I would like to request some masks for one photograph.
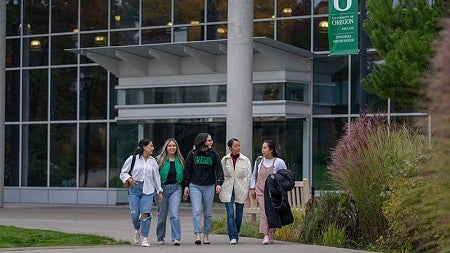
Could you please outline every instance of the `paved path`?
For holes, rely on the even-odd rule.
[[[128,206],[79,205],[19,204],[4,203],[4,208],[0,209],[0,224],[28,228],[46,229],[74,233],[82,233],[102,235],[116,239],[130,241],[133,233],[129,216]],[[364,251],[300,244],[278,241],[271,245],[261,245],[260,239],[242,237],[237,245],[230,245],[226,235],[210,235],[211,245],[193,245],[193,239],[191,210],[188,206],[181,209],[182,241],[182,246],[176,247],[169,243],[165,245],[157,245],[155,235],[156,211],[153,212],[153,216],[150,233],[150,248],[145,248],[135,245],[129,245],[98,247],[80,247],[30,248],[0,249],[0,252],[31,252],[35,253],[44,252],[63,252],[104,253],[134,252],[187,253],[228,253],[237,252],[251,253],[278,252],[287,253],[291,252],[308,253],[323,253],[327,252],[346,253],[360,253]],[[214,215],[224,215],[224,207],[214,207]],[[170,225],[166,229],[170,233]],[[170,239],[170,234],[165,237]]]

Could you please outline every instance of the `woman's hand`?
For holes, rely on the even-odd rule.
[[[184,189],[183,200],[187,200],[189,196],[190,191],[189,193],[189,187],[185,187]]]
[[[163,192],[159,192],[158,195],[158,202],[161,203],[162,203],[163,199]]]
[[[220,193],[222,189],[222,186],[220,185],[216,185],[216,193]]]
[[[250,194],[251,198],[256,199],[256,193],[255,189],[250,189]]]
[[[129,187],[136,185],[137,184],[136,181],[134,181],[131,177],[126,180],[129,184],[131,186]]]

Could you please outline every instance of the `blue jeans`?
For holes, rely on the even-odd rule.
[[[181,185],[177,184],[162,185],[163,191],[163,199],[162,203],[158,203],[158,220],[156,232],[157,237],[158,241],[163,241],[165,237],[166,233],[166,222],[168,213],[169,213],[171,228],[171,240],[180,240],[181,238],[180,212],[181,192]]]
[[[153,200],[153,193],[148,195],[143,194],[143,182],[139,182],[134,186],[130,187],[128,191],[128,198],[130,210],[130,214],[133,226],[135,230],[141,229],[141,233],[143,237],[148,237],[151,221],[151,211]],[[145,214],[144,213],[148,214],[148,217],[144,219],[141,219],[141,214]]]
[[[236,203],[235,202],[235,196],[233,191],[230,202],[225,202],[225,206],[227,214],[227,218],[228,234],[230,240],[234,239],[238,240],[239,238],[238,234],[239,234],[241,226],[242,221],[244,204]]]
[[[203,207],[203,212],[204,220],[203,229],[203,233],[209,234],[211,226],[212,220],[212,209],[215,191],[215,185],[200,186],[190,183],[189,185],[191,202],[192,204],[192,211],[193,221],[194,233],[198,233],[202,232],[201,227],[201,223],[202,205]]]

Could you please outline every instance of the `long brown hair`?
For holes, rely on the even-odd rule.
[[[158,159],[158,164],[159,168],[161,168],[165,161],[167,156],[167,148],[170,142],[174,142],[176,146],[176,151],[175,156],[177,156],[181,163],[184,170],[185,165],[185,161],[180,151],[179,145],[178,145],[177,141],[173,138],[168,138],[164,144],[160,155]]]

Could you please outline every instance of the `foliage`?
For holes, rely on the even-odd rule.
[[[304,217],[304,212],[298,211],[293,210],[292,213],[294,218],[294,222],[288,225],[282,227],[276,230],[274,237],[277,241],[278,240],[293,242],[298,242],[298,239],[300,235],[301,227],[303,223]]]
[[[333,223],[339,231],[341,228],[345,234],[345,240],[346,244],[351,244],[355,239],[358,228],[358,215],[355,203],[351,196],[349,194],[342,192],[338,193],[332,192],[322,192],[319,198],[312,199],[307,203],[303,225],[302,224],[299,240],[300,242],[305,243],[319,244],[323,242],[323,232],[330,233],[326,236],[330,236],[333,231],[327,232],[327,230]],[[331,239],[330,237],[326,239]]]
[[[336,247],[341,247],[341,248],[345,246],[346,237],[344,228],[340,228],[335,224],[337,223],[333,223],[329,225],[328,226],[323,233],[322,238],[323,238],[322,243],[322,245]]]
[[[259,232],[259,224],[253,223],[251,221],[247,220],[244,219],[241,225],[241,227],[239,235],[244,237],[261,238],[262,238],[262,236]],[[227,228],[227,222],[226,215],[213,217],[211,228],[211,233],[220,234],[226,234],[228,233]]]
[[[368,243],[373,242],[385,233],[387,226],[387,222],[382,212],[382,205],[389,197],[391,184],[398,178],[409,178],[417,175],[418,164],[426,158],[428,145],[424,137],[411,132],[406,126],[388,126],[383,119],[377,116],[370,118],[366,115],[363,115],[354,122],[348,124],[345,135],[341,139],[332,153],[332,161],[329,168],[333,180],[339,188],[349,193],[355,200],[359,216],[361,239]]]
[[[33,247],[63,246],[82,246],[126,244],[129,242],[118,242],[111,238],[96,235],[80,234],[73,234],[54,231],[49,230],[29,229],[0,225],[0,248],[10,248]]]
[[[392,0],[367,0],[367,5],[368,17],[364,23],[364,27],[373,45],[384,60],[384,64],[374,66],[371,72],[363,82],[363,86],[370,92],[375,94],[383,98],[390,98],[400,106],[405,107],[409,107],[414,104],[426,85],[425,81],[421,77],[427,70],[429,61],[433,54],[432,47],[432,43],[438,31],[436,20],[441,13],[441,9],[440,0],[436,1],[432,7],[428,6],[428,1],[424,0],[412,1],[414,0],[400,0],[396,6]]]

